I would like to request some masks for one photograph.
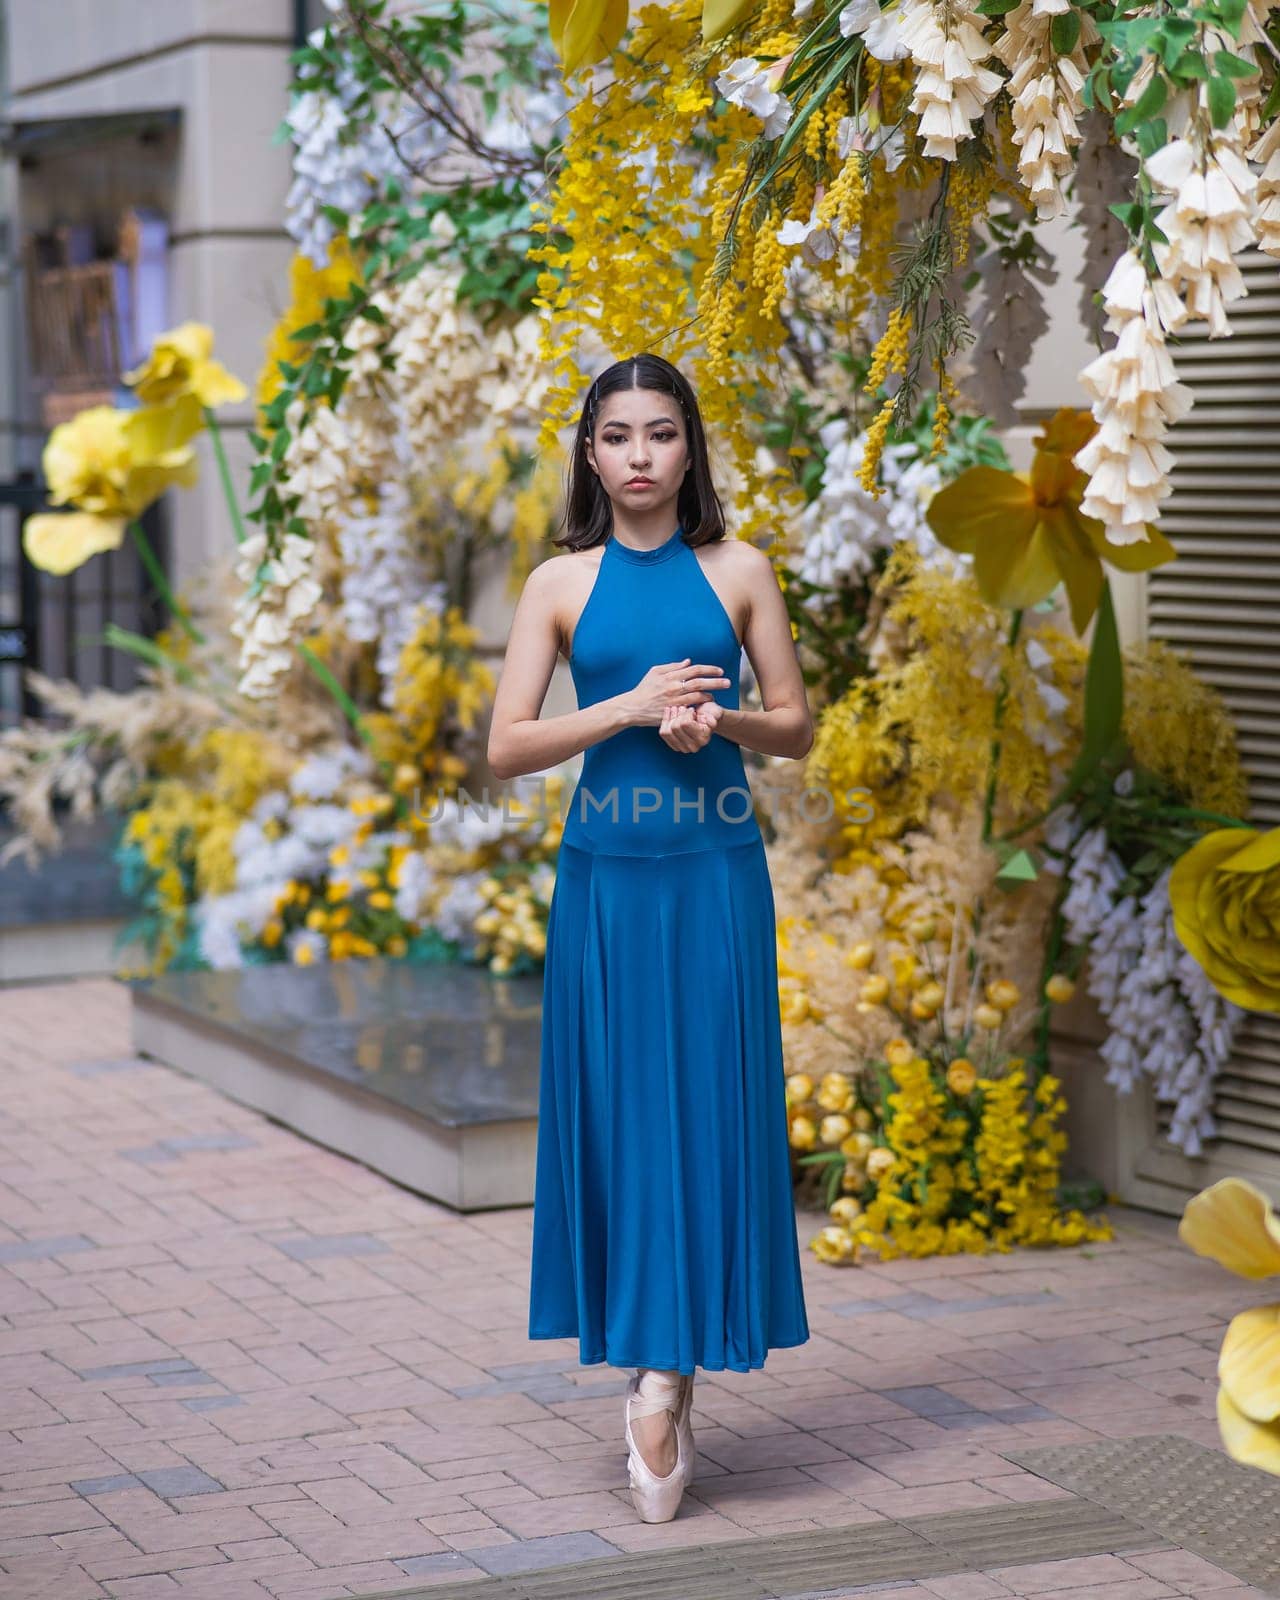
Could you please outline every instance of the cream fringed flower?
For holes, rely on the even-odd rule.
[[[1259,249],[1270,255],[1280,258],[1280,120],[1271,123],[1248,151],[1250,159],[1259,164],[1262,169],[1257,181],[1257,208],[1256,223]]]
[[[1243,278],[1233,255],[1253,241],[1256,204],[1256,179],[1231,138],[1230,126],[1205,149],[1189,138],[1175,138],[1146,161],[1146,171],[1155,184],[1173,196],[1155,218],[1169,243],[1154,243],[1153,252],[1162,278],[1184,294],[1187,315],[1208,321],[1210,337],[1224,337],[1231,332],[1224,307],[1247,293]]]
[[[1107,328],[1117,335],[1116,344],[1082,369],[1080,381],[1093,398],[1092,412],[1099,425],[1096,433],[1072,459],[1090,478],[1080,511],[1103,522],[1108,541],[1122,546],[1147,539],[1146,524],[1156,519],[1170,486],[1167,474],[1173,458],[1162,441],[1167,428],[1190,410],[1192,392],[1178,381],[1164,336],[1185,321],[1185,311],[1174,290],[1160,279],[1149,283],[1140,258],[1130,249],[1117,261],[1103,288]]]
[[[924,156],[955,160],[957,143],[972,137],[973,123],[981,116],[988,102],[1004,83],[1001,75],[981,64],[990,57],[991,44],[982,31],[981,18],[966,0],[907,0],[902,9],[899,32],[918,70],[910,109],[918,115]]]
[[[1081,137],[1078,120],[1083,114],[1082,90],[1088,67],[1085,51],[1099,36],[1089,13],[1081,11],[1081,30],[1074,50],[1061,55],[1053,46],[1051,32],[1054,16],[1071,10],[1069,0],[1023,0],[1005,16],[1005,30],[993,47],[993,53],[1012,71],[1007,89],[1012,101],[1013,137],[1019,149],[1019,172],[1042,221],[1059,216],[1066,210],[1061,181],[1073,168]]]

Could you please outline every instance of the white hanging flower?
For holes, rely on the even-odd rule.
[[[1168,242],[1153,244],[1153,253],[1163,280],[1183,293],[1188,314],[1208,321],[1210,338],[1230,335],[1225,306],[1248,292],[1233,255],[1253,241],[1257,179],[1226,136],[1200,147],[1198,139],[1175,138],[1145,161],[1146,172],[1155,184],[1173,197],[1155,217]]]
[[[793,116],[793,108],[787,96],[771,86],[770,79],[777,74],[777,64],[763,65],[752,58],[739,58],[716,77],[715,85],[725,99],[751,112],[762,120],[764,137],[772,139],[779,137],[785,130]]]
[[[1083,112],[1083,85],[1089,69],[1085,51],[1099,36],[1090,14],[1080,10],[1081,30],[1073,51],[1061,55],[1053,45],[1051,34],[1054,15],[1070,9],[1066,0],[1023,0],[1003,18],[1005,30],[992,49],[1012,72],[1007,88],[1012,104],[1013,138],[1019,149],[1019,172],[1042,221],[1062,215],[1067,207],[1060,183],[1072,170],[1080,136],[1078,120]]]
[[[973,136],[973,126],[1004,81],[1000,74],[981,64],[990,57],[991,46],[983,31],[983,20],[966,0],[904,0],[899,23],[901,36],[917,68],[910,109],[918,115],[924,156],[955,160],[957,144]]]
[[[1260,165],[1262,170],[1257,180],[1257,210],[1256,221],[1259,249],[1270,255],[1280,258],[1280,119],[1270,123],[1249,150],[1249,158]]]
[[[884,10],[879,17],[872,20],[863,33],[864,50],[875,59],[883,63],[907,58],[911,52],[903,33],[901,7]]]
[[[1146,524],[1154,520],[1170,488],[1167,474],[1173,460],[1162,441],[1168,427],[1191,409],[1192,392],[1178,381],[1163,336],[1186,315],[1176,295],[1167,283],[1148,284],[1142,262],[1131,249],[1115,265],[1103,289],[1108,328],[1117,334],[1116,344],[1082,369],[1079,380],[1093,397],[1092,412],[1099,425],[1095,434],[1072,459],[1090,477],[1080,506],[1084,514],[1103,522],[1107,540],[1122,545],[1146,540]]]
[[[862,33],[882,15],[879,0],[850,0],[840,11],[838,22],[840,34],[846,38]]]

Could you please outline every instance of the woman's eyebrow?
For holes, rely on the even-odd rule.
[[[663,415],[649,420],[641,426],[653,426],[661,422],[672,423],[673,419],[669,416]],[[614,427],[625,429],[629,428],[630,424],[618,421],[611,421],[604,424],[605,428]]]

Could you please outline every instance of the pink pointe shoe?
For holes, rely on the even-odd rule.
[[[628,1450],[628,1471],[633,1503],[643,1522],[665,1522],[675,1517],[687,1480],[687,1457],[684,1433],[679,1426],[678,1417],[685,1398],[683,1376],[670,1377],[649,1370],[645,1375],[647,1393],[640,1392],[641,1374],[632,1374],[626,1390],[624,1434]],[[644,1460],[633,1438],[631,1427],[632,1418],[656,1413],[668,1409],[676,1420],[677,1461],[671,1471],[663,1476],[653,1473]]]

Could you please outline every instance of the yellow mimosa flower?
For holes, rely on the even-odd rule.
[[[201,407],[212,407],[246,398],[248,390],[243,384],[212,358],[213,331],[206,325],[191,320],[156,336],[149,357],[142,365],[124,374],[124,379],[147,404],[166,404],[187,395],[194,397]]]
[[[983,598],[994,606],[1027,608],[1048,597],[1060,582],[1065,583],[1075,630],[1082,633],[1098,606],[1104,582],[1103,560],[1124,571],[1146,571],[1175,559],[1176,550],[1154,525],[1147,524],[1147,539],[1123,546],[1107,541],[1103,524],[1079,510],[1088,477],[1071,459],[1097,429],[1090,413],[1063,407],[1035,438],[1035,453],[1030,472],[1010,472],[986,465],[971,466],[935,493],[926,510],[926,520],[944,546],[974,557],[974,574]]]

